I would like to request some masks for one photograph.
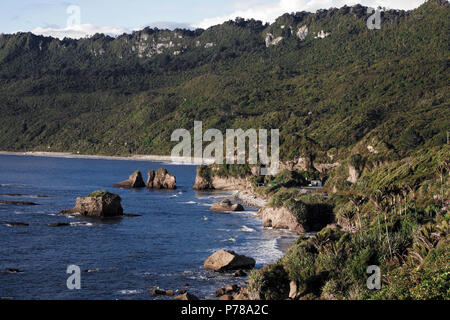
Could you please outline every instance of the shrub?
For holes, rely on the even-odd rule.
[[[119,201],[121,200],[120,196],[111,193],[105,190],[98,190],[100,191],[95,191],[87,195],[87,197],[100,198],[104,199],[119,200]]]
[[[274,264],[265,266],[261,269],[252,271],[249,276],[249,283],[248,287],[250,298],[258,300],[283,300],[288,298],[290,289],[289,279],[288,275],[281,264],[276,263]]]

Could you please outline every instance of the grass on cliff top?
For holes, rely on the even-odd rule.
[[[87,197],[100,198],[105,199],[118,200],[120,201],[121,199],[119,195],[113,194],[105,190],[97,190],[99,191],[95,191],[87,195]]]

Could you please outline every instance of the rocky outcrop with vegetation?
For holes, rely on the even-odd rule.
[[[92,193],[84,197],[77,197],[75,208],[61,211],[62,214],[79,214],[83,216],[98,218],[104,218],[119,217],[123,215],[123,209],[121,205],[121,200],[120,196],[108,192],[104,190],[100,190]]]

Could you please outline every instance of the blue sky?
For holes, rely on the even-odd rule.
[[[150,0],[39,0],[0,0],[0,33],[11,33],[19,31],[31,31],[38,34],[52,35],[58,37],[69,36],[75,38],[99,32],[107,33],[112,35],[139,29],[149,25],[161,27],[200,27],[205,28],[236,17],[253,18],[269,22],[285,12],[302,11],[314,11],[321,8],[340,7],[346,4],[351,5],[357,3],[375,7],[379,5],[391,8],[406,9],[411,9],[420,5],[424,0],[310,0],[233,0],[229,1],[201,0],[168,0],[164,1]],[[67,26],[67,21],[70,15],[66,9],[71,5],[80,6],[80,24],[76,28]]]

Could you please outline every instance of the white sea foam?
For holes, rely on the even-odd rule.
[[[186,202],[182,202],[185,204],[194,204],[198,203],[193,201],[190,201]]]
[[[69,224],[72,226],[85,226],[89,227],[94,225],[92,223],[84,222],[73,222]]]
[[[120,290],[120,293],[123,295],[133,295],[138,294],[142,292],[142,290]]]
[[[244,225],[245,226],[242,226],[239,230],[239,231],[244,232],[254,232],[257,230],[248,227]]]

